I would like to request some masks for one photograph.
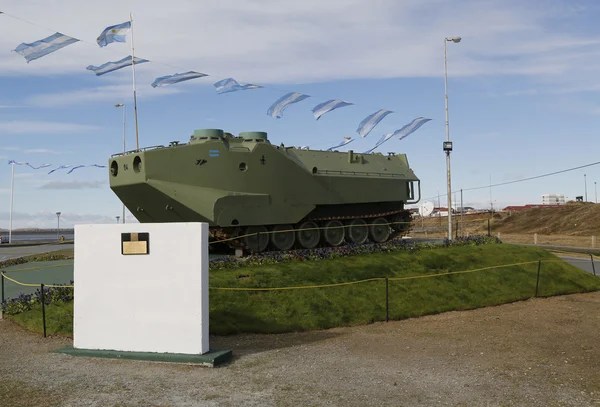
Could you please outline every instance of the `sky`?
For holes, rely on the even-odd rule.
[[[167,4],[157,0],[108,0],[100,4],[75,0],[0,0],[0,57],[0,164],[0,228],[8,228],[11,184],[11,160],[51,165],[107,164],[110,156],[123,150],[123,108],[114,108],[118,102],[126,105],[126,148],[135,147],[132,71],[129,67],[97,77],[85,67],[118,60],[131,53],[131,32],[125,42],[99,47],[95,40],[105,27],[127,21],[132,12],[135,56],[152,61],[135,67],[140,147],[167,144],[171,141],[187,142],[195,129],[218,128],[236,134],[243,131],[267,131],[271,143],[325,149],[352,135],[357,140],[340,150],[364,151],[373,147],[382,135],[395,131],[419,116],[433,119],[406,139],[391,139],[375,151],[406,153],[411,167],[421,181],[421,199],[447,206],[446,158],[441,146],[446,138],[444,91],[444,38],[460,35],[461,43],[447,43],[449,130],[454,149],[451,155],[452,196],[459,201],[462,188],[464,206],[497,207],[541,202],[542,193],[563,193],[568,200],[587,194],[590,201],[595,201],[595,182],[600,182],[599,164],[548,177],[491,188],[485,186],[600,162],[596,142],[600,129],[600,4],[592,0],[525,2],[518,0],[327,0],[282,1],[278,0],[172,0]],[[61,211],[61,228],[81,223],[110,223],[121,213],[121,203],[108,186],[108,168],[83,167],[70,174],[15,165],[13,228],[56,226],[56,211]],[[29,63],[14,50],[21,42],[31,43],[57,32],[82,40]],[[266,114],[268,107],[287,92],[300,92],[312,96],[287,108],[279,120]],[[159,88],[149,86],[157,77],[189,71],[201,72],[210,76]],[[229,77],[264,88],[217,95],[213,83]],[[380,109],[393,110],[366,138],[355,133],[362,119]],[[329,99],[341,99],[353,105],[332,111],[315,120],[310,109]],[[128,212],[127,222],[135,221]]]

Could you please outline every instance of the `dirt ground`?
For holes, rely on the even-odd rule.
[[[71,339],[58,337],[47,338],[25,331],[9,320],[0,320],[0,404],[4,407],[41,405],[52,406],[316,406],[326,405],[357,406],[375,405],[382,406],[600,406],[600,292],[526,301],[464,312],[452,312],[414,319],[305,333],[211,337],[211,347],[234,349],[234,358],[231,363],[214,369],[195,366],[136,361],[82,358],[53,353],[55,349],[72,345]]]

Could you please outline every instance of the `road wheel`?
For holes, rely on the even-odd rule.
[[[325,223],[325,228],[323,231],[323,236],[328,245],[333,246],[333,247],[338,246],[344,242],[345,234],[345,228],[342,222],[338,220],[331,220]]]
[[[379,217],[370,222],[369,228],[369,233],[372,240],[377,243],[382,243],[388,240],[390,233],[390,227],[387,220],[383,217]]]
[[[300,224],[296,233],[296,237],[301,246],[306,249],[311,249],[317,246],[320,239],[320,235],[317,223],[311,221],[307,221]]]
[[[269,242],[269,238],[268,229],[264,226],[251,226],[246,228],[245,235],[249,235],[244,237],[244,242],[250,251],[254,252],[263,252],[267,247]]]
[[[355,219],[349,222],[349,226],[347,234],[349,240],[354,243],[358,244],[362,244],[366,242],[368,238],[369,230],[366,221],[363,219]]]
[[[281,251],[285,251],[290,250],[293,246],[296,240],[295,232],[292,225],[277,225],[272,228],[271,238],[271,242],[276,249]]]

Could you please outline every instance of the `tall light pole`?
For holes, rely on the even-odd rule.
[[[123,104],[115,104],[115,107],[123,107],[123,154],[125,154],[126,150],[126,104],[122,103]],[[124,225],[125,221],[125,206],[123,202],[122,207],[122,222]],[[118,224],[118,220],[117,218],[117,222]]]
[[[596,181],[594,181],[595,195],[595,203],[598,203],[597,196]]]
[[[59,236],[60,226],[60,218],[61,212],[56,212],[57,218],[57,240],[60,240]]]
[[[116,216],[117,225],[119,222],[120,216]]]
[[[452,211],[451,184],[450,153],[452,150],[452,143],[449,138],[448,102],[447,81],[447,42],[451,41],[458,44],[461,40],[461,37],[450,37],[444,39],[444,75],[445,97],[446,132],[446,140],[443,144],[443,149],[446,154],[447,178],[447,187],[448,209],[448,239],[452,241]]]
[[[587,192],[587,187],[586,174],[584,174],[584,178],[585,190],[585,201],[583,202],[587,202],[588,201]]]

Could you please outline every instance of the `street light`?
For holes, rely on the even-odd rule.
[[[586,174],[584,174],[584,178],[585,190],[585,201],[583,202],[587,202],[588,201],[587,194],[587,187]]]
[[[443,149],[446,154],[447,176],[447,187],[448,209],[448,239],[452,241],[452,230],[451,187],[450,153],[452,150],[452,143],[449,138],[448,102],[447,81],[447,47],[446,43],[450,41],[457,43],[461,42],[461,37],[450,37],[444,39],[444,75],[445,97],[446,132],[446,140],[443,144]]]
[[[597,196],[596,181],[594,181],[595,197],[595,203],[598,203]]]
[[[59,236],[60,226],[60,218],[61,212],[56,212],[57,218],[57,240],[60,240]]]
[[[118,108],[119,107],[123,107],[123,153],[125,156],[126,148],[126,104],[122,103],[123,104],[115,104],[114,106]],[[125,221],[125,206],[123,202],[122,209],[122,222],[124,225]],[[117,222],[118,224],[118,219]]]
[[[119,223],[120,216],[116,216],[117,224]]]

